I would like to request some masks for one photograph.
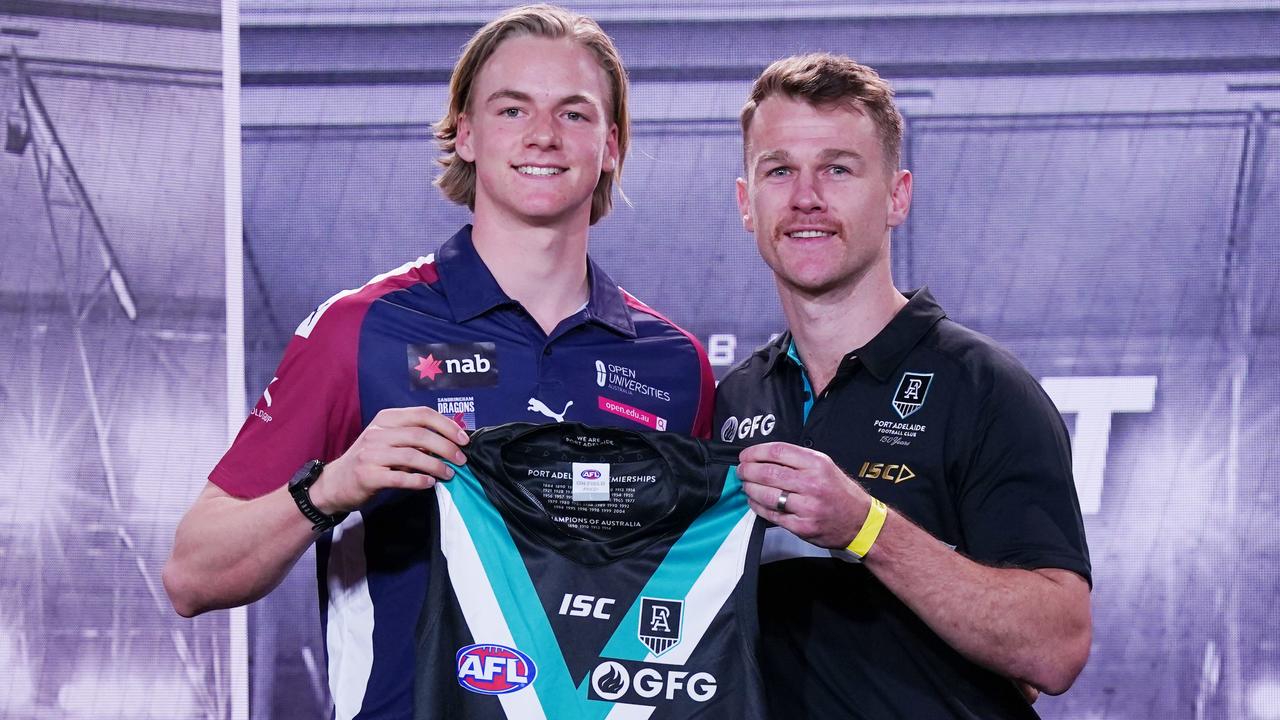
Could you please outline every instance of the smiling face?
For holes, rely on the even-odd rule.
[[[590,50],[572,41],[527,36],[504,40],[483,65],[471,90],[466,112],[459,118],[456,149],[459,157],[476,165],[475,212],[478,217],[498,215],[503,223],[536,226],[588,227],[593,194],[602,172],[612,172],[618,161],[617,129],[610,120],[610,87],[607,76]]]
[[[817,106],[783,96],[771,96],[759,103],[746,138],[747,177],[738,180],[738,200],[745,228],[755,234],[760,254],[774,272],[781,287],[812,296],[854,286],[872,270],[888,272],[890,230],[905,221],[910,203],[911,181],[909,172],[889,169],[875,124],[865,113],[845,105]]]

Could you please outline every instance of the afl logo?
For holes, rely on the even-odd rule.
[[[601,360],[595,360],[596,380],[598,387],[605,387],[607,378],[606,366]]]
[[[590,480],[594,480],[599,478],[603,475],[599,470],[593,469],[588,469],[581,472],[580,477],[584,479]]]
[[[462,648],[456,653],[458,683],[468,691],[489,695],[500,695],[518,691],[532,684],[537,674],[536,666],[530,657],[516,649],[494,644],[474,644]]]

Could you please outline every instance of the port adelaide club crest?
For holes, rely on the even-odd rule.
[[[641,601],[640,624],[638,635],[641,642],[656,656],[660,656],[680,642],[683,601],[679,600],[642,597]]]
[[[900,418],[904,420],[922,408],[934,376],[933,373],[924,373],[908,372],[903,374],[892,401],[892,405]]]

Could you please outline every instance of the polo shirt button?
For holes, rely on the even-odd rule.
[[[803,445],[807,448],[812,448],[814,444],[813,440],[810,438],[805,438],[803,441]]]
[[[552,353],[552,347],[548,345],[548,346],[544,347],[543,354],[546,355],[551,355]]]

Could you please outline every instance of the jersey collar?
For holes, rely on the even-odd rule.
[[[471,236],[472,226],[467,224],[442,245],[436,255],[436,259],[441,285],[455,319],[461,322],[469,321],[497,307],[517,304],[501,288],[475,249]],[[629,337],[635,337],[635,330],[622,291],[611,278],[588,257],[589,298],[585,310],[587,320],[599,323]]]
[[[846,363],[855,356],[877,380],[883,382],[890,378],[898,366],[931,328],[947,315],[925,286],[917,290],[904,293],[909,301],[871,341],[845,356]],[[797,366],[803,368],[795,349],[792,334],[788,331],[767,345],[766,373],[771,373],[782,359],[787,358]]]

